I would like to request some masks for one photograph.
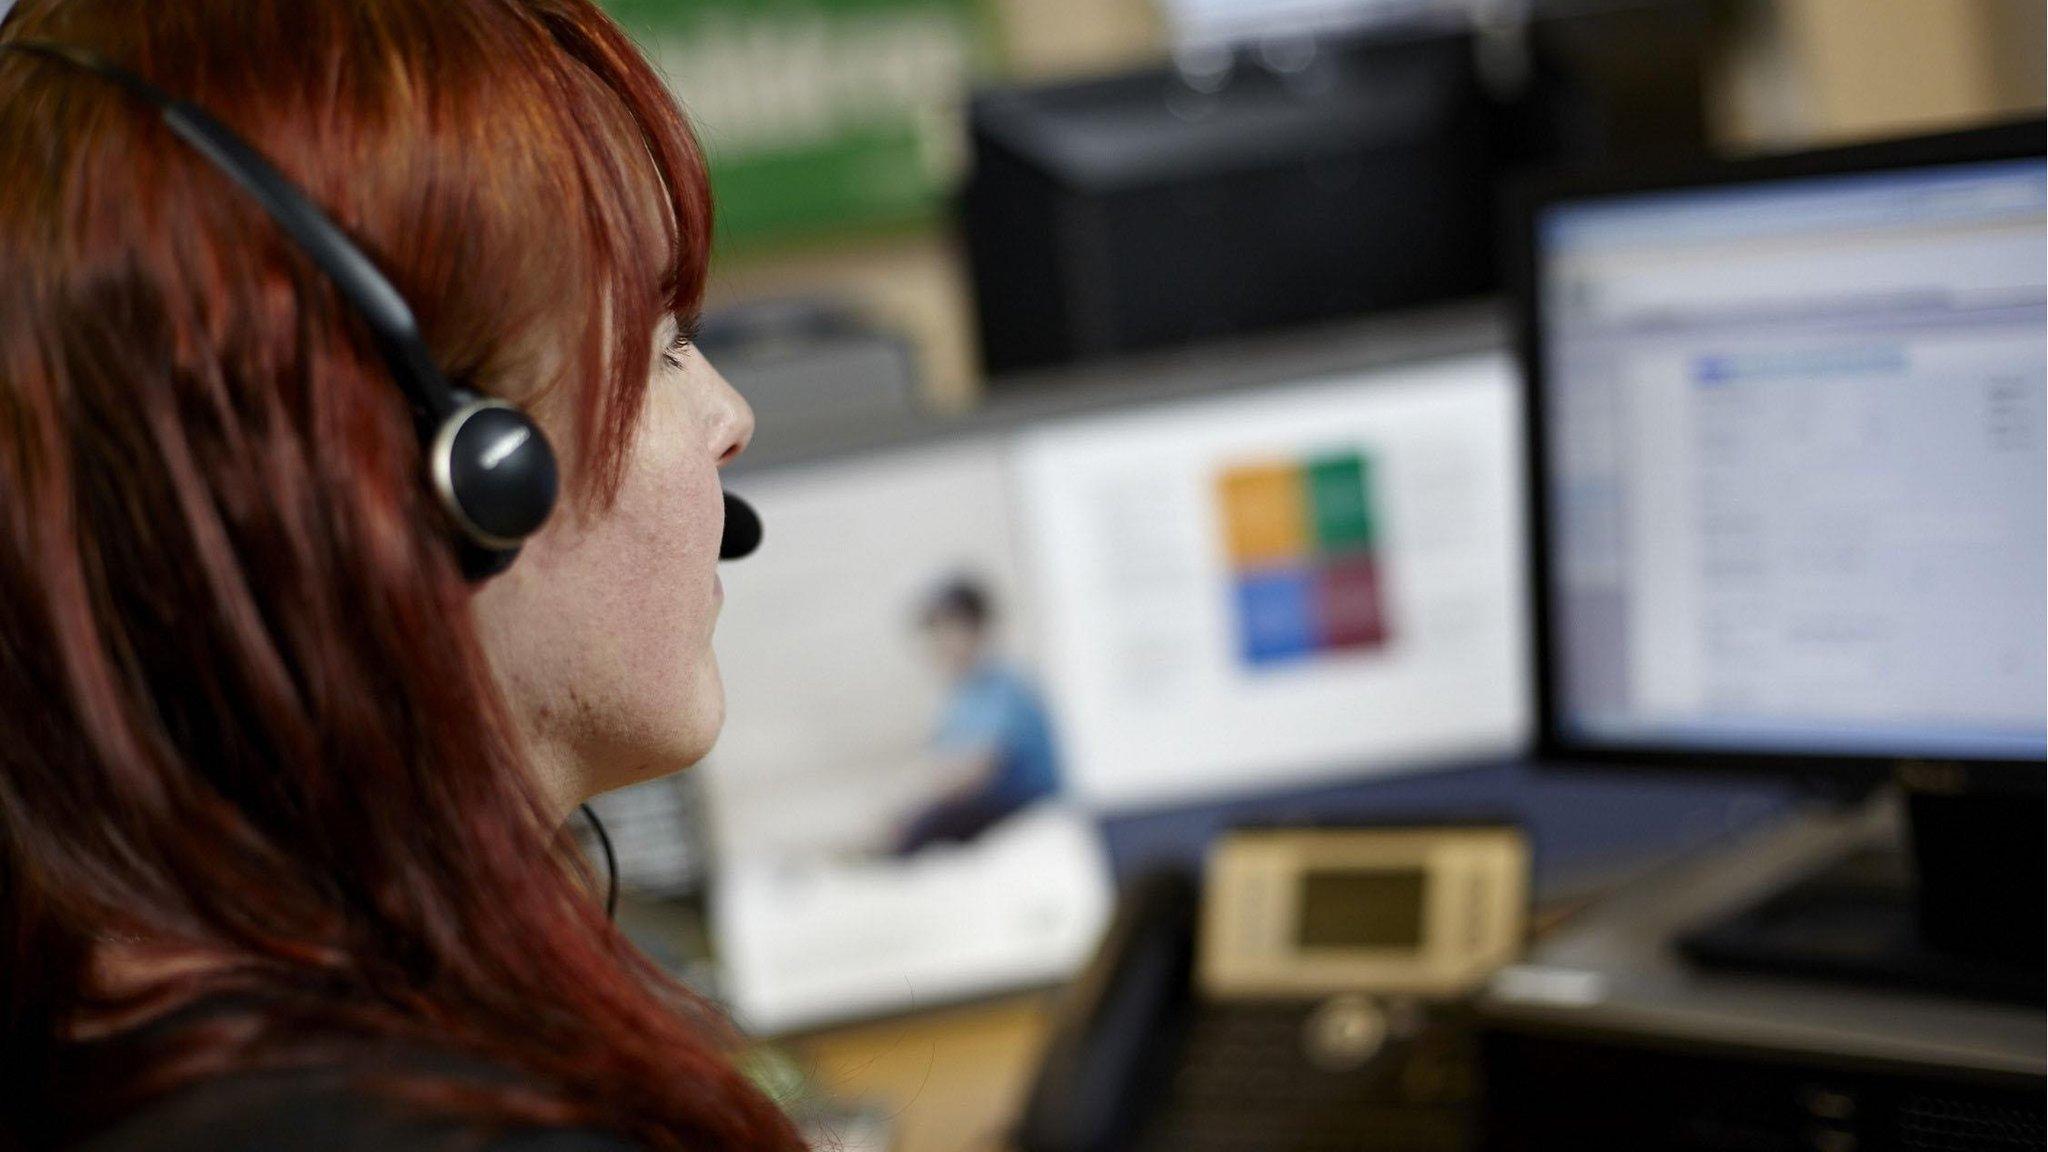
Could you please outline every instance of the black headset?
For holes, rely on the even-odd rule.
[[[313,201],[254,149],[201,108],[170,95],[131,72],[87,51],[45,41],[0,42],[0,52],[15,50],[61,62],[106,79],[156,109],[167,127],[255,200],[325,275],[366,323],[396,383],[410,402],[425,451],[430,489],[456,533],[460,566],[467,579],[481,581],[508,569],[526,539],[545,523],[558,498],[559,480],[555,454],[541,429],[518,407],[453,386],[432,361],[407,302],[375,265]],[[736,559],[753,552],[763,536],[759,518],[745,502],[727,493],[720,559]]]
[[[366,323],[399,388],[409,400],[425,450],[430,488],[455,531],[462,573],[473,582],[490,578],[510,567],[524,541],[545,523],[559,495],[556,457],[542,430],[518,407],[453,386],[433,363],[408,304],[377,267],[314,202],[254,149],[201,108],[175,98],[131,72],[87,51],[47,41],[0,42],[0,52],[15,50],[61,62],[106,79],[156,109],[167,127],[255,200],[326,276]],[[740,559],[755,550],[762,539],[762,522],[747,503],[727,492],[720,560]],[[582,810],[596,834],[608,867],[607,913],[615,913],[618,890],[617,862],[602,824],[587,804]]]

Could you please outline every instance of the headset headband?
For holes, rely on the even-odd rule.
[[[442,505],[470,545],[461,556],[464,571],[474,579],[492,575],[508,566],[523,539],[543,524],[556,499],[558,480],[552,451],[537,425],[514,406],[453,388],[434,363],[420,335],[416,319],[400,293],[343,230],[264,157],[200,107],[171,96],[130,71],[86,50],[46,41],[0,42],[0,52],[13,50],[45,57],[99,76],[153,107],[167,127],[255,200],[327,277],[368,327],[397,385],[410,401],[427,450],[429,476]]]
[[[172,96],[132,72],[84,50],[43,41],[0,43],[0,50],[13,49],[59,60],[105,78],[156,109],[167,127],[208,159],[214,167],[250,194],[332,282],[339,292],[364,320],[403,390],[426,418],[436,423],[459,407],[451,387],[434,364],[421,339],[413,313],[395,287],[329,217],[261,155],[204,110]]]

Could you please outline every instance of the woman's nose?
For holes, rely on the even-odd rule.
[[[718,463],[721,467],[742,453],[750,443],[755,430],[755,416],[749,404],[713,366],[712,375],[716,382],[714,396],[720,415],[715,425],[718,429],[718,439],[714,446]]]

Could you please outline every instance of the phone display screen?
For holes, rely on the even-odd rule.
[[[1418,949],[1422,943],[1427,874],[1422,869],[1378,870],[1344,870],[1310,871],[1303,876],[1296,944],[1304,949],[1335,948]]]

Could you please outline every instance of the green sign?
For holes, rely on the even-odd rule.
[[[876,229],[929,219],[955,186],[964,162],[964,102],[972,76],[991,56],[992,28],[980,0],[605,0],[610,11],[638,38],[665,72],[690,114],[709,157],[718,209],[720,244],[729,250],[850,230]]]

